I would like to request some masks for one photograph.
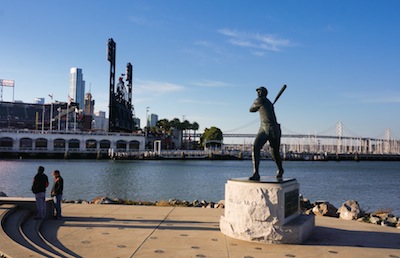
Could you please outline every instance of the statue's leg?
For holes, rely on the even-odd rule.
[[[270,142],[271,150],[272,148],[271,155],[272,157],[274,161],[275,161],[278,168],[278,170],[276,176],[278,178],[282,178],[282,176],[284,172],[282,164],[282,161],[279,150],[280,150],[280,139],[271,139]]]
[[[260,149],[254,145],[252,147],[252,153],[253,171],[253,175],[248,179],[251,180],[259,180],[260,178],[259,171],[260,153]]]
[[[248,179],[251,180],[259,180],[260,178],[259,171],[260,155],[260,151],[262,147],[265,143],[266,142],[266,138],[264,134],[258,134],[256,137],[256,138],[252,147],[252,153],[253,171],[253,175]]]

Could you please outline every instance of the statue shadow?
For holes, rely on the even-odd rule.
[[[79,217],[69,216],[64,218],[61,220],[46,220],[41,227],[42,234],[44,238],[57,248],[74,257],[82,257],[67,247],[58,239],[57,234],[61,227],[71,227],[77,230],[84,228],[88,229],[99,228],[104,228],[105,230],[102,234],[108,234],[106,230],[111,228],[118,229],[147,229],[170,230],[194,230],[215,231],[219,231],[219,224],[212,221],[202,222],[204,221],[183,220],[154,219],[120,219],[104,217]]]
[[[318,226],[316,226],[315,231],[302,245],[334,246],[361,247],[373,248],[400,249],[400,233],[381,232],[375,231],[368,231],[348,230],[333,228]]]

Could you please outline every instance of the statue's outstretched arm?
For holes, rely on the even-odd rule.
[[[250,110],[248,111],[253,112],[257,112],[262,104],[262,100],[261,102],[260,98],[257,98],[254,102],[250,108]]]

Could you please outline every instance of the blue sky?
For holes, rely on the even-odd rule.
[[[107,38],[113,38],[117,44],[117,56],[116,75],[124,73],[127,62],[133,63],[134,77],[133,100],[136,114],[144,125],[146,109],[162,118],[172,119],[176,117],[199,123],[201,132],[205,127],[218,126],[223,132],[240,133],[256,133],[258,129],[258,114],[248,112],[256,96],[256,88],[262,85],[268,88],[271,101],[285,83],[288,87],[274,107],[284,133],[302,133],[307,134],[326,133],[334,136],[336,123],[342,122],[345,128],[345,135],[384,138],[386,128],[390,129],[392,138],[400,139],[400,49],[400,14],[400,1],[377,1],[218,1],[214,0],[196,1],[46,1],[2,0],[0,6],[1,57],[0,78],[15,80],[15,99],[31,103],[35,97],[44,97],[50,102],[48,94],[53,93],[56,100],[67,101],[70,67],[82,67],[87,92],[91,84],[91,92],[96,102],[95,110],[108,111],[109,63],[106,58]],[[3,101],[12,101],[12,88],[3,88]]]

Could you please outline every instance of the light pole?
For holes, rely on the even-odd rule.
[[[151,107],[146,107],[146,121],[145,136],[145,150],[147,147],[148,141],[147,134],[148,136],[149,125],[149,121],[148,116],[149,108]]]
[[[59,107],[57,108],[58,114],[58,131],[60,131],[60,127],[61,117],[61,111],[62,111],[61,107]]]
[[[74,131],[76,131],[76,123],[78,110],[75,106],[74,119]]]
[[[71,98],[68,94],[68,102],[67,106],[66,119],[66,131],[68,131],[69,127],[68,123],[69,121],[69,111],[71,102],[75,99]]]
[[[44,120],[45,110],[45,106],[43,103],[42,112],[42,133],[44,133],[44,124],[45,118]]]
[[[68,128],[69,124],[68,126],[69,114],[69,104],[67,105],[66,114],[66,124],[65,131],[68,131]]]
[[[52,127],[53,115],[53,94],[48,94],[48,95],[51,99],[51,103],[50,118],[50,131],[52,131]]]
[[[183,130],[184,129],[183,131],[182,129],[182,137],[183,149],[185,149],[185,145],[187,144],[185,144],[186,140],[185,142],[185,137],[187,137],[185,123],[184,124],[186,116],[187,115],[182,115],[182,123],[184,126]]]

